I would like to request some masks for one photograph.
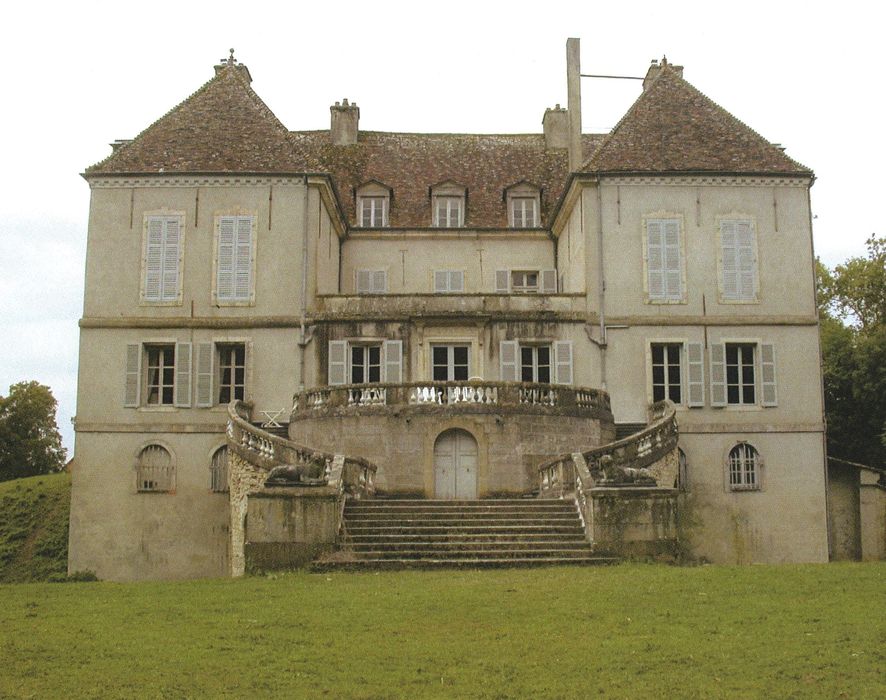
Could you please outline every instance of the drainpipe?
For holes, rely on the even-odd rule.
[[[600,355],[601,361],[601,388],[607,392],[606,360],[607,338],[605,315],[605,300],[604,255],[603,228],[601,183],[600,175],[596,175],[598,242],[598,284],[599,306]]]
[[[306,330],[307,308],[307,286],[308,264],[308,228],[309,218],[308,214],[309,202],[309,195],[308,178],[305,174],[304,181],[303,222],[302,233],[302,271],[300,329],[299,346],[300,350],[299,391],[305,391],[305,360],[307,341]]]

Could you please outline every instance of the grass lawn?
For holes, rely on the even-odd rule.
[[[886,564],[680,568],[646,565],[587,568],[445,572],[286,574],[275,577],[172,583],[92,583],[3,585],[0,589],[0,697],[153,697],[518,698],[653,697],[886,698]]]

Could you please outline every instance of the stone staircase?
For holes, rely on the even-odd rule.
[[[315,570],[347,569],[466,568],[601,564],[615,562],[613,558],[594,555],[586,539],[575,503],[556,499],[497,499],[452,501],[428,500],[370,499],[348,501],[344,511],[342,550],[313,566]]]

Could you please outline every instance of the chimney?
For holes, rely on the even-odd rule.
[[[568,139],[569,171],[574,172],[581,168],[582,160],[581,125],[581,98],[580,75],[580,39],[570,37],[567,41],[567,77],[568,99],[567,105],[569,130]]]
[[[227,68],[235,68],[246,80],[250,85],[252,81],[251,75],[245,65],[238,62],[234,57],[234,49],[231,47],[229,57],[220,59],[220,63],[214,66],[215,75],[217,76]]]
[[[331,117],[330,137],[333,145],[353,145],[357,143],[358,137],[359,108],[356,103],[349,104],[348,99],[344,98],[341,103],[337,102],[330,107]]]
[[[653,59],[642,84],[643,90],[645,93],[649,86],[660,73],[663,68],[667,67],[676,73],[678,77],[683,78],[683,66],[680,66],[669,64],[666,57],[663,57],[660,64],[657,60]]]
[[[565,108],[561,108],[560,104],[556,104],[555,108],[547,108],[544,114],[542,123],[546,149],[567,149],[569,145],[569,128],[568,113]]]

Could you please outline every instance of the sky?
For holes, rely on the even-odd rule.
[[[34,379],[50,386],[59,403],[58,424],[70,453],[74,446],[71,418],[76,412],[76,373],[90,189],[79,173],[109,155],[111,140],[133,137],[213,77],[213,67],[233,46],[236,58],[250,68],[255,90],[288,129],[328,129],[330,104],[345,97],[361,106],[360,129],[415,132],[540,133],[544,108],[566,103],[565,44],[567,37],[580,37],[582,73],[643,76],[652,58],[683,65],[685,79],[817,174],[812,196],[815,251],[829,267],[864,252],[867,236],[886,233],[879,221],[880,165],[886,155],[883,117],[882,18],[872,2],[811,3],[807,2],[562,2],[348,2],[309,3],[237,2],[39,2],[6,3],[0,13],[5,88],[0,113],[0,319],[0,396],[14,383]],[[639,81],[582,79],[583,131],[609,131],[640,93]]]

